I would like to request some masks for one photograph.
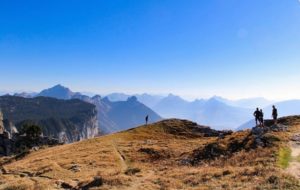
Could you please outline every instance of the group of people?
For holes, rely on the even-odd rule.
[[[257,108],[255,112],[254,113],[255,120],[256,124],[256,126],[259,126],[264,127],[264,114],[262,109]],[[272,107],[272,117],[275,125],[276,123],[277,125],[277,121],[278,113],[277,109],[274,104]]]
[[[256,124],[256,126],[259,126],[264,127],[264,114],[262,109],[257,108],[255,112],[254,113],[255,120]],[[275,125],[276,123],[277,125],[277,121],[278,113],[277,109],[274,104],[272,107],[272,117]],[[148,114],[145,118],[145,124],[148,125],[149,117],[149,116]]]

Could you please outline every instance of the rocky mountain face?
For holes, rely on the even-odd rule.
[[[42,128],[43,135],[56,138],[66,142],[72,142],[84,139],[92,138],[98,134],[98,123],[96,107],[92,104],[77,100],[60,100],[46,97],[26,98],[11,96],[0,96],[0,107],[3,113],[3,117],[10,129],[13,130],[13,125],[18,129],[26,124],[35,124],[41,126]]]

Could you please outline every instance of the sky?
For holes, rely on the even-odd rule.
[[[59,84],[65,85],[75,91],[92,92],[102,94],[112,92],[166,94],[173,93],[189,98],[194,97],[208,97],[217,95],[233,99],[262,96],[271,99],[300,99],[300,0],[294,0],[183,0],[75,0],[0,0],[0,91],[8,92],[17,91],[38,91]]]

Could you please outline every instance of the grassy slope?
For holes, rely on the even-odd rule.
[[[215,142],[225,147],[233,139],[240,140],[250,134],[246,131],[234,133],[222,140],[212,137],[194,137],[189,130],[184,127],[189,124],[184,121],[174,120],[167,125],[157,124],[141,127],[128,131],[62,146],[50,148],[31,153],[23,159],[3,166],[9,174],[0,176],[0,189],[11,187],[23,187],[27,189],[59,189],[58,184],[63,181],[74,186],[80,186],[90,181],[96,176],[101,176],[104,180],[104,185],[97,189],[299,189],[298,182],[292,177],[286,174],[278,164],[280,147],[285,147],[291,135],[300,131],[300,118],[294,117],[281,121],[291,126],[288,132],[277,132],[272,134],[282,140],[270,148],[259,148],[247,151],[239,151],[230,156],[202,162],[194,166],[183,165],[181,161],[192,154],[194,150],[200,148],[209,143]],[[182,135],[178,136],[168,133],[173,129],[181,131]],[[75,172],[70,169],[74,165],[80,166],[80,172]],[[130,171],[135,170],[139,172],[134,175],[125,175]]]

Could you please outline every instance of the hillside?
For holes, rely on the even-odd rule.
[[[3,113],[5,119],[7,119],[19,128],[24,124],[36,124],[42,127],[43,134],[46,136],[51,136],[57,138],[62,138],[63,135],[69,143],[81,139],[91,138],[98,134],[98,122],[96,116],[97,113],[94,105],[78,100],[60,100],[52,98],[43,97],[31,98],[25,98],[13,96],[0,96],[0,107]]]
[[[88,189],[92,187],[96,189],[177,189],[281,189],[300,189],[297,177],[294,173],[294,165],[288,166],[289,161],[289,142],[291,138],[300,132],[300,117],[289,117],[280,119],[280,126],[287,126],[287,132],[286,127],[262,130],[258,128],[252,131],[246,131],[231,133],[212,130],[207,127],[199,126],[195,123],[184,120],[168,120],[118,133],[76,143],[50,148],[33,152],[22,159],[16,161],[8,158],[2,159],[3,167],[0,176],[0,189],[47,189]]]

